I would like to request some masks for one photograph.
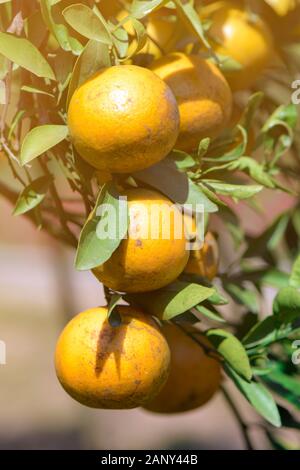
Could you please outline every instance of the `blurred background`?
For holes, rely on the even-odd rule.
[[[0,449],[244,449],[244,444],[238,423],[220,392],[207,406],[195,411],[172,416],[155,415],[139,409],[130,411],[105,411],[88,409],[76,403],[63,391],[56,378],[53,361],[55,344],[61,330],[70,317],[87,308],[104,304],[102,287],[89,272],[76,272],[73,266],[74,254],[71,250],[65,249],[37,229],[23,217],[12,217],[12,208],[4,199],[0,198],[1,225],[0,232],[0,339],[6,343],[6,365],[0,365],[1,394],[0,407]],[[256,418],[244,400],[238,397],[241,410],[253,424],[253,436],[256,448],[263,449],[267,444],[255,423]],[[260,231],[266,222],[265,217],[246,213],[244,219],[249,229]],[[292,202],[281,197],[273,206],[279,212]],[[4,161],[0,166],[1,176],[6,179],[6,166]],[[228,246],[222,251],[230,261],[230,250]],[[227,239],[219,241],[227,246]]]

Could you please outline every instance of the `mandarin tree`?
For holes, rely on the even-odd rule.
[[[300,334],[300,206],[299,201],[300,147],[297,103],[290,102],[300,65],[299,1],[263,0],[244,1],[88,0],[76,2],[71,0],[0,1],[0,195],[13,205],[13,215],[25,217],[56,240],[74,250],[75,269],[94,272],[104,290],[106,305],[77,315],[67,324],[57,343],[55,359],[57,376],[64,389],[77,401],[92,408],[131,408],[139,406],[161,413],[177,413],[201,407],[220,391],[237,418],[247,448],[254,448],[248,423],[239,407],[250,406],[256,411],[259,426],[274,449],[291,447],[281,436],[280,426],[299,430],[300,373],[296,342]],[[246,400],[237,400],[232,384]],[[155,205],[160,218],[152,219]],[[175,236],[175,220],[181,234]]]

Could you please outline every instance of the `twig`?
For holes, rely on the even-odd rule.
[[[74,244],[70,240],[70,238],[66,236],[64,232],[59,230],[50,222],[43,220],[43,229],[49,233],[49,235],[56,239],[61,241],[73,248]],[[8,201],[14,206],[18,198],[18,194],[12,190],[6,185],[0,181],[0,194]],[[28,212],[24,214],[23,213],[23,217],[28,219],[32,223],[36,226],[36,220],[35,216],[33,212]]]
[[[107,303],[108,306],[110,304],[111,296],[112,298],[111,294],[110,289],[104,285],[103,286],[103,287],[105,299]]]
[[[174,321],[173,320],[173,324],[177,326],[179,328],[203,349],[207,355],[220,362],[223,362],[222,358],[216,350],[211,348],[205,344],[200,341],[200,339],[195,337],[192,333],[187,330],[180,324]]]
[[[244,422],[237,409],[231,397],[225,388],[226,387],[222,387],[222,391],[225,398],[237,421],[239,425],[242,434],[246,445],[246,449],[249,450],[254,450],[250,439],[248,435],[248,427]]]
[[[54,202],[57,209],[59,219],[62,227],[66,235],[70,240],[70,241],[75,249],[77,246],[77,239],[76,237],[70,229],[67,222],[65,212],[55,185],[54,182],[52,182],[49,189]],[[48,169],[46,162],[45,164],[42,158],[40,158],[39,161],[40,165],[44,172],[47,176],[51,177],[51,173]]]

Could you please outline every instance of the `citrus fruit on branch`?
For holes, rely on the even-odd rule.
[[[120,326],[111,326],[107,318],[107,307],[101,307],[88,310],[74,317],[66,326],[59,337],[55,354],[55,364],[57,376],[61,384],[68,394],[82,404],[94,408],[117,409],[128,409],[143,405],[157,394],[167,379],[169,370],[170,354],[168,345],[157,324],[152,317],[130,307],[120,306],[116,308],[121,320]]]
[[[240,64],[241,68],[232,71],[224,72],[232,90],[239,90],[248,88],[255,84],[262,73],[271,62],[273,54],[273,41],[271,32],[268,26],[262,19],[255,15],[250,15],[248,11],[241,7],[238,2],[225,1],[220,3],[220,7],[215,9],[209,17],[211,24],[208,32],[208,36],[212,42],[212,46],[214,51],[224,56],[228,56],[234,59]]]
[[[157,75],[167,83],[172,90],[178,103],[180,115],[180,132],[175,147],[187,151],[191,151],[196,150],[201,139],[207,137],[216,137],[226,127],[231,115],[232,101],[232,97],[230,89],[225,79],[219,70],[214,64],[195,55],[187,55],[183,53],[171,53],[152,63],[151,68]]]
[[[203,405],[209,401],[220,386],[221,382],[221,369],[220,364],[217,359],[209,355],[207,350],[214,350],[207,338],[194,328],[188,327],[188,333],[195,336],[196,341],[189,336],[179,326],[169,323],[163,325],[162,330],[167,340],[171,354],[170,374],[165,384],[158,395],[151,401],[144,406],[147,410],[159,413],[175,413],[188,411],[194,409]]]
[[[219,251],[217,242],[214,236],[210,231],[205,236],[205,238],[202,247],[196,250],[191,250],[190,255],[188,262],[184,271],[189,274],[195,274],[206,278],[211,281],[216,277],[218,271],[219,255]]]
[[[173,281],[181,274],[187,263],[189,255],[187,248],[182,214],[171,201],[156,191],[140,188],[123,191],[122,195],[127,197],[129,216],[129,222],[128,237],[121,242],[108,261],[93,270],[96,277],[106,286],[114,290],[125,292],[142,292],[155,290],[165,286]]]
[[[176,141],[179,130],[179,115],[177,103],[171,90],[158,76],[148,69],[132,65],[105,67],[89,79],[75,91],[70,102],[68,113],[68,124],[73,143],[81,157],[94,167],[101,170],[108,170],[114,173],[129,173],[148,167],[164,158],[172,149]]]

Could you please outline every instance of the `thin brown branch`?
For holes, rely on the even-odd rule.
[[[42,223],[42,227],[44,231],[46,231],[49,235],[58,240],[73,248],[74,248],[74,244],[72,240],[68,237],[66,235],[63,231],[58,229],[52,222],[44,219]],[[15,205],[17,201],[18,197],[18,193],[12,190],[4,183],[0,182],[0,196],[3,196],[7,201],[13,205]],[[37,226],[36,218],[34,212],[28,212],[21,216],[28,220],[36,226]],[[76,244],[77,246],[77,241]]]
[[[54,202],[57,209],[58,216],[62,227],[66,235],[70,240],[75,248],[76,246],[77,248],[77,239],[76,237],[71,230],[68,225],[67,219],[62,202],[61,201],[54,182],[52,182],[49,189]],[[43,160],[41,157],[39,160],[41,168],[42,168],[45,174],[46,175],[50,177],[52,176],[49,170],[48,169],[47,165]]]

